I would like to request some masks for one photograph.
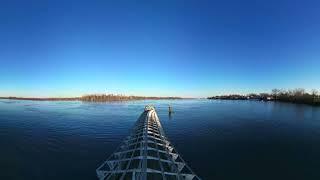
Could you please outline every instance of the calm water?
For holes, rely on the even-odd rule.
[[[95,168],[110,155],[127,135],[146,104],[153,104],[157,109],[161,122],[168,137],[191,168],[203,179],[218,179],[223,180],[248,179],[320,179],[320,108],[307,106],[282,103],[246,101],[212,101],[206,100],[144,101],[121,103],[104,103],[55,102],[17,101],[0,100],[0,179],[26,179],[30,180],[55,179],[96,179]],[[168,116],[168,103],[173,106],[175,113],[172,117]]]

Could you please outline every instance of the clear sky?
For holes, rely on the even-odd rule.
[[[240,93],[269,91],[273,88],[293,88],[320,89],[320,6],[319,1],[271,0],[223,0],[219,1],[189,0],[129,1],[115,0],[84,1],[78,0],[70,1],[54,0],[50,1],[42,0],[19,1],[13,0],[0,0],[0,96],[76,96],[88,93],[116,93],[142,95],[201,97],[236,92]]]

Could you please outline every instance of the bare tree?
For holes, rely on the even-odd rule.
[[[278,97],[281,91],[280,89],[272,89],[272,97],[273,95],[274,99],[278,99]]]
[[[305,90],[302,88],[298,88],[294,90],[294,95],[297,96],[303,96],[305,94]]]
[[[319,92],[315,89],[312,89],[311,93],[313,97],[319,96],[318,95]]]

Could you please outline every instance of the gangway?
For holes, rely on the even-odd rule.
[[[146,106],[143,112],[135,124],[131,134],[124,141],[114,153],[100,166],[96,170],[97,175],[100,180],[132,180],[163,180],[198,180],[200,179],[189,167],[177,152],[173,146],[168,140],[165,135],[155,109],[153,106]]]

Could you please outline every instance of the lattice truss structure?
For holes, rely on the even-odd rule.
[[[145,180],[150,179],[155,180],[159,179],[170,180],[196,180],[201,179],[196,175],[195,175],[178,153],[175,150],[172,144],[166,138],[155,109],[151,106],[146,106],[144,111],[136,122],[131,135],[126,138],[123,143],[96,171],[98,178],[102,180],[110,180],[121,179],[125,180],[129,179],[138,180]]]

